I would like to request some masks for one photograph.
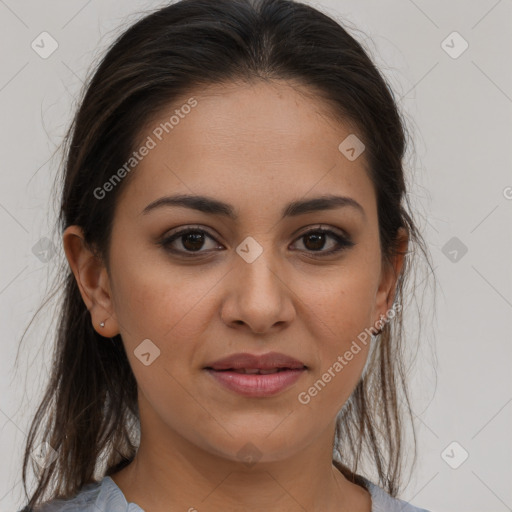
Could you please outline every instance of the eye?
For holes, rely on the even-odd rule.
[[[338,253],[346,249],[355,245],[350,239],[332,230],[319,227],[308,231],[300,236],[297,240],[305,240],[302,242],[305,247],[307,252],[315,252],[320,253],[320,256],[324,256]],[[334,247],[329,250],[322,250],[329,238],[335,241]]]
[[[210,252],[207,250],[201,251],[208,239],[216,243],[209,250],[214,250],[222,248],[208,232],[202,229],[193,227],[189,227],[172,234],[164,238],[159,244],[169,251],[178,254],[194,257],[198,253]],[[303,240],[303,244],[306,252],[313,253],[318,253],[322,256],[338,253],[355,245],[349,238],[335,232],[333,230],[317,227],[302,234],[297,240]],[[330,238],[334,243],[331,242],[331,249],[327,250],[322,250]]]
[[[171,252],[182,254],[189,252],[190,253],[207,252],[205,251],[200,251],[204,244],[206,239],[214,240],[215,239],[204,230],[197,228],[190,227],[179,231],[163,239],[160,243],[161,245]],[[171,246],[177,241],[178,248],[175,246]],[[218,244],[213,248],[219,248]]]

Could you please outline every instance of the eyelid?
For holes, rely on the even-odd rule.
[[[310,256],[315,256],[316,253],[320,257],[334,254],[338,254],[355,245],[350,236],[345,230],[322,224],[313,224],[299,229],[293,233],[294,237],[293,244],[311,232],[317,232],[326,234],[337,241],[339,247],[326,251],[298,251],[303,252]],[[157,243],[173,254],[184,255],[191,258],[198,257],[202,254],[209,254],[213,250],[203,251],[185,251],[167,248],[171,243],[191,232],[201,232],[221,246],[215,236],[201,225],[189,225],[168,233]]]
[[[356,245],[349,234],[345,230],[338,228],[334,228],[330,226],[320,224],[307,226],[304,231],[298,234],[294,239],[294,243],[310,233],[324,233],[337,241],[337,247],[327,251],[302,251],[309,257],[317,258],[327,257],[333,255],[340,255],[346,250]]]
[[[180,227],[176,228],[167,232],[162,238],[164,240],[174,237],[174,236],[187,234],[189,232],[203,232],[207,235],[213,239],[217,241],[215,236],[210,232],[210,228],[203,225],[187,225]]]
[[[299,229],[292,233],[292,236],[300,237],[303,236],[311,231],[317,230],[327,232],[332,232],[343,238],[350,240],[350,236],[345,230],[328,225],[324,224],[312,224]]]

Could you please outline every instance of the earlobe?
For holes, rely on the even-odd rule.
[[[83,300],[90,313],[94,328],[101,336],[112,337],[118,334],[117,324],[114,313],[108,274],[104,265],[97,256],[86,246],[82,229],[78,226],[70,226],[63,232],[63,246],[70,268],[73,273]]]

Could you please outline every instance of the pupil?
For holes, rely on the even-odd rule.
[[[204,234],[198,233],[189,233],[183,236],[184,239],[183,244],[185,248],[193,251],[196,250],[200,249],[202,245],[204,242]],[[194,243],[199,243],[199,246],[195,246]],[[192,243],[190,244],[187,242],[191,241]]]
[[[304,244],[310,249],[313,250],[317,250],[322,248],[325,242],[325,236],[322,232],[322,234],[311,234],[306,237],[306,240],[310,240],[313,239],[314,242],[316,240],[316,244],[315,242],[313,243],[313,247],[308,247],[308,243]]]

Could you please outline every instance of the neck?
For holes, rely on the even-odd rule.
[[[120,488],[128,502],[134,502],[146,511],[161,512],[172,510],[222,512],[226,510],[297,512],[311,511],[334,512],[371,512],[371,501],[369,493],[361,487],[348,481],[331,462],[332,446],[324,442],[322,436],[315,442],[286,459],[266,462],[262,459],[256,462],[228,459],[200,449],[175,433],[173,440],[167,431],[166,443],[156,442],[157,436],[147,439],[141,434],[141,442],[136,456],[130,465],[111,477]]]

